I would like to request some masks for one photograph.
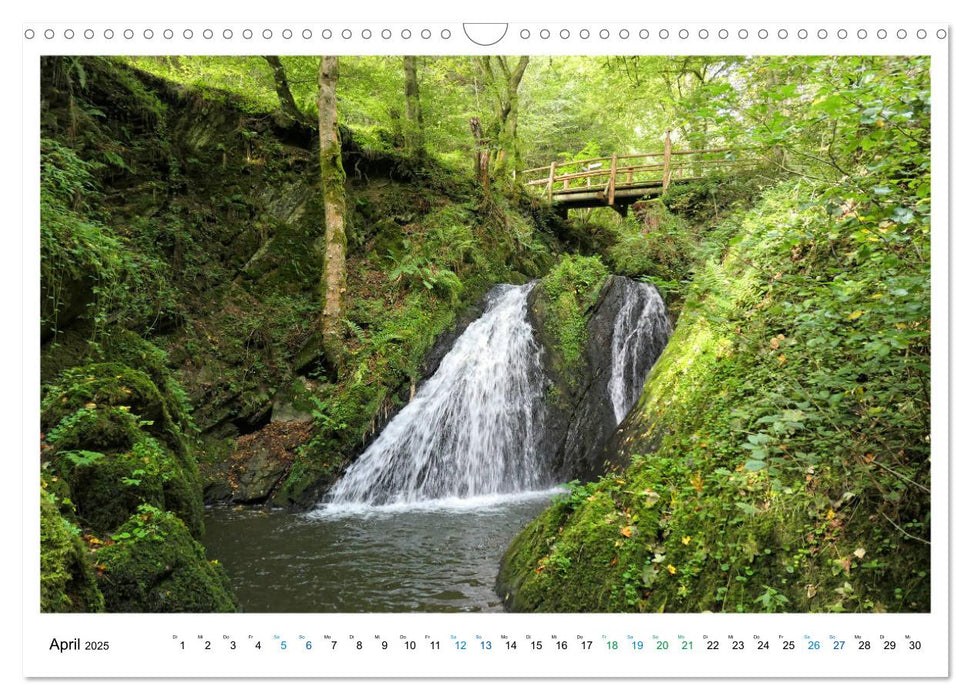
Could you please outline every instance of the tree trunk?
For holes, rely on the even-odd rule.
[[[423,132],[423,121],[420,100],[419,86],[417,72],[417,56],[403,56],[403,62],[405,86],[406,118],[404,133],[406,151],[413,156],[420,156],[424,153]]]
[[[275,88],[280,101],[281,111],[288,119],[301,123],[306,123],[307,119],[297,106],[291,92],[284,68],[278,56],[264,56],[265,60],[269,63],[273,73]]]
[[[487,82],[492,86],[496,101],[496,109],[491,131],[495,136],[495,147],[496,153],[492,167],[492,178],[498,178],[504,176],[518,164],[518,141],[517,136],[519,105],[519,96],[518,91],[529,60],[529,56],[521,56],[516,66],[511,69],[507,57],[492,57],[486,56],[479,60]],[[502,74],[496,75],[493,68],[493,61]]]
[[[500,57],[504,76],[506,80],[506,89],[507,97],[505,110],[506,117],[499,135],[499,149],[494,166],[494,173],[497,177],[505,174],[512,168],[517,168],[519,157],[517,131],[519,110],[519,87],[529,61],[529,56],[521,56],[515,70],[509,71],[505,58]]]
[[[487,143],[483,136],[481,122],[477,116],[470,119],[470,126],[473,137],[475,141],[475,150],[474,171],[475,177],[481,184],[485,193],[489,194],[490,174],[489,161],[490,155],[487,147]]]
[[[336,368],[341,368],[342,347],[341,338],[342,302],[346,281],[346,237],[345,228],[346,208],[344,182],[345,176],[341,156],[341,145],[338,123],[336,90],[338,78],[339,65],[337,56],[322,56],[318,76],[318,99],[321,183],[325,222],[321,284],[322,311],[321,326],[324,353],[331,365]]]

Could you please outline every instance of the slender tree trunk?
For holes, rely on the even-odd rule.
[[[322,311],[321,326],[324,353],[331,365],[337,368],[341,368],[342,346],[341,339],[342,301],[346,286],[345,177],[341,156],[341,145],[338,122],[336,87],[338,81],[339,65],[337,56],[322,56],[318,76],[318,99],[321,182],[325,222],[321,284]]]
[[[483,136],[481,121],[477,116],[470,119],[470,126],[473,137],[475,141],[475,151],[474,172],[476,178],[481,184],[486,195],[489,193],[490,177],[489,161],[490,157],[486,141]]]
[[[278,56],[264,56],[264,58],[269,64],[273,73],[275,88],[280,101],[281,111],[287,118],[300,123],[306,123],[306,118],[296,105],[290,89],[285,70]]]
[[[406,117],[406,123],[404,132],[406,149],[410,155],[421,155],[424,151],[424,142],[423,125],[417,69],[417,56],[403,56],[403,63],[405,87]]]

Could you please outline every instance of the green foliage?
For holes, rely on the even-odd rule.
[[[929,277],[926,221],[895,222],[881,217],[869,229],[841,211],[835,215],[822,206],[797,207],[808,199],[805,185],[789,185],[771,192],[757,209],[728,221],[719,235],[733,234],[727,257],[699,266],[675,334],[652,372],[628,431],[631,437],[618,460],[629,465],[618,475],[584,487],[527,528],[508,551],[503,568],[514,610],[818,611],[927,610],[929,603]],[[535,564],[553,549],[573,561],[570,579],[554,581]],[[606,523],[630,522],[632,537],[607,538]]]
[[[599,257],[588,257],[565,255],[543,280],[541,292],[543,297],[540,321],[544,332],[554,339],[553,347],[555,352],[554,367],[562,377],[572,378],[574,369],[579,365],[587,336],[586,325],[590,311],[598,298],[602,287],[608,276],[608,270]]]
[[[163,314],[172,312],[175,304],[167,280],[169,273],[168,266],[152,248],[147,252],[125,245],[122,237],[103,222],[100,208],[101,196],[95,175],[104,165],[83,160],[76,152],[52,139],[43,138],[41,144],[41,250],[42,326],[45,336],[56,333],[75,318],[82,315],[90,317],[94,324],[93,341],[101,340],[110,327],[123,317],[134,325],[149,324]]]
[[[569,488],[569,492],[565,495],[561,495],[554,498],[553,505],[561,505],[570,510],[575,510],[588,498],[594,493],[589,485],[581,483],[579,480],[574,480],[565,485]]]
[[[90,299],[88,279],[93,278],[103,283],[114,274],[120,248],[102,224],[90,217],[91,203],[96,187],[93,175],[94,165],[80,159],[72,150],[49,139],[41,139],[41,231],[42,327],[46,334],[56,332],[59,320],[69,320],[83,311]],[[104,287],[95,285],[96,292]]]
[[[722,205],[708,182],[670,190],[663,202],[693,224],[710,219],[716,227],[703,232],[682,316],[665,352],[652,371],[637,409],[625,424],[610,462],[618,472],[584,488],[584,496],[554,505],[519,536],[504,558],[499,582],[514,610],[779,611],[927,611],[930,603],[929,360],[930,279],[929,202],[929,84],[925,57],[771,57],[728,62],[746,101],[695,76],[696,87],[715,109],[693,109],[689,118],[722,138],[753,139],[791,181],[771,189],[749,212]],[[570,575],[553,577],[538,563],[552,551],[571,560]],[[610,541],[606,527],[629,519],[629,535]],[[628,237],[612,253],[627,263],[637,250]]]
[[[693,268],[699,257],[699,236],[683,219],[669,212],[661,202],[649,202],[635,217],[629,217],[622,222],[616,243],[608,250],[608,258],[613,269],[619,274],[656,283],[661,280],[661,289],[667,287],[679,291],[690,279]]]

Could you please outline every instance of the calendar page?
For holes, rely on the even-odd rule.
[[[23,24],[23,673],[28,677],[598,678],[945,677],[949,674],[948,210],[949,26],[940,22],[653,21],[623,16],[575,21],[389,21],[363,16],[356,21],[127,20],[27,21]]]

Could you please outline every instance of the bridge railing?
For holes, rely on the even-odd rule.
[[[666,138],[664,151],[655,153],[631,154],[552,163],[548,166],[527,169],[515,173],[516,180],[522,180],[525,187],[551,202],[575,195],[577,199],[587,196],[603,200],[612,207],[617,193],[635,194],[641,190],[647,191],[659,189],[664,193],[672,182],[684,182],[694,180],[718,170],[736,168],[758,162],[759,158],[751,156],[751,148],[723,148],[672,151],[670,138]],[[542,172],[543,177],[535,177]]]

